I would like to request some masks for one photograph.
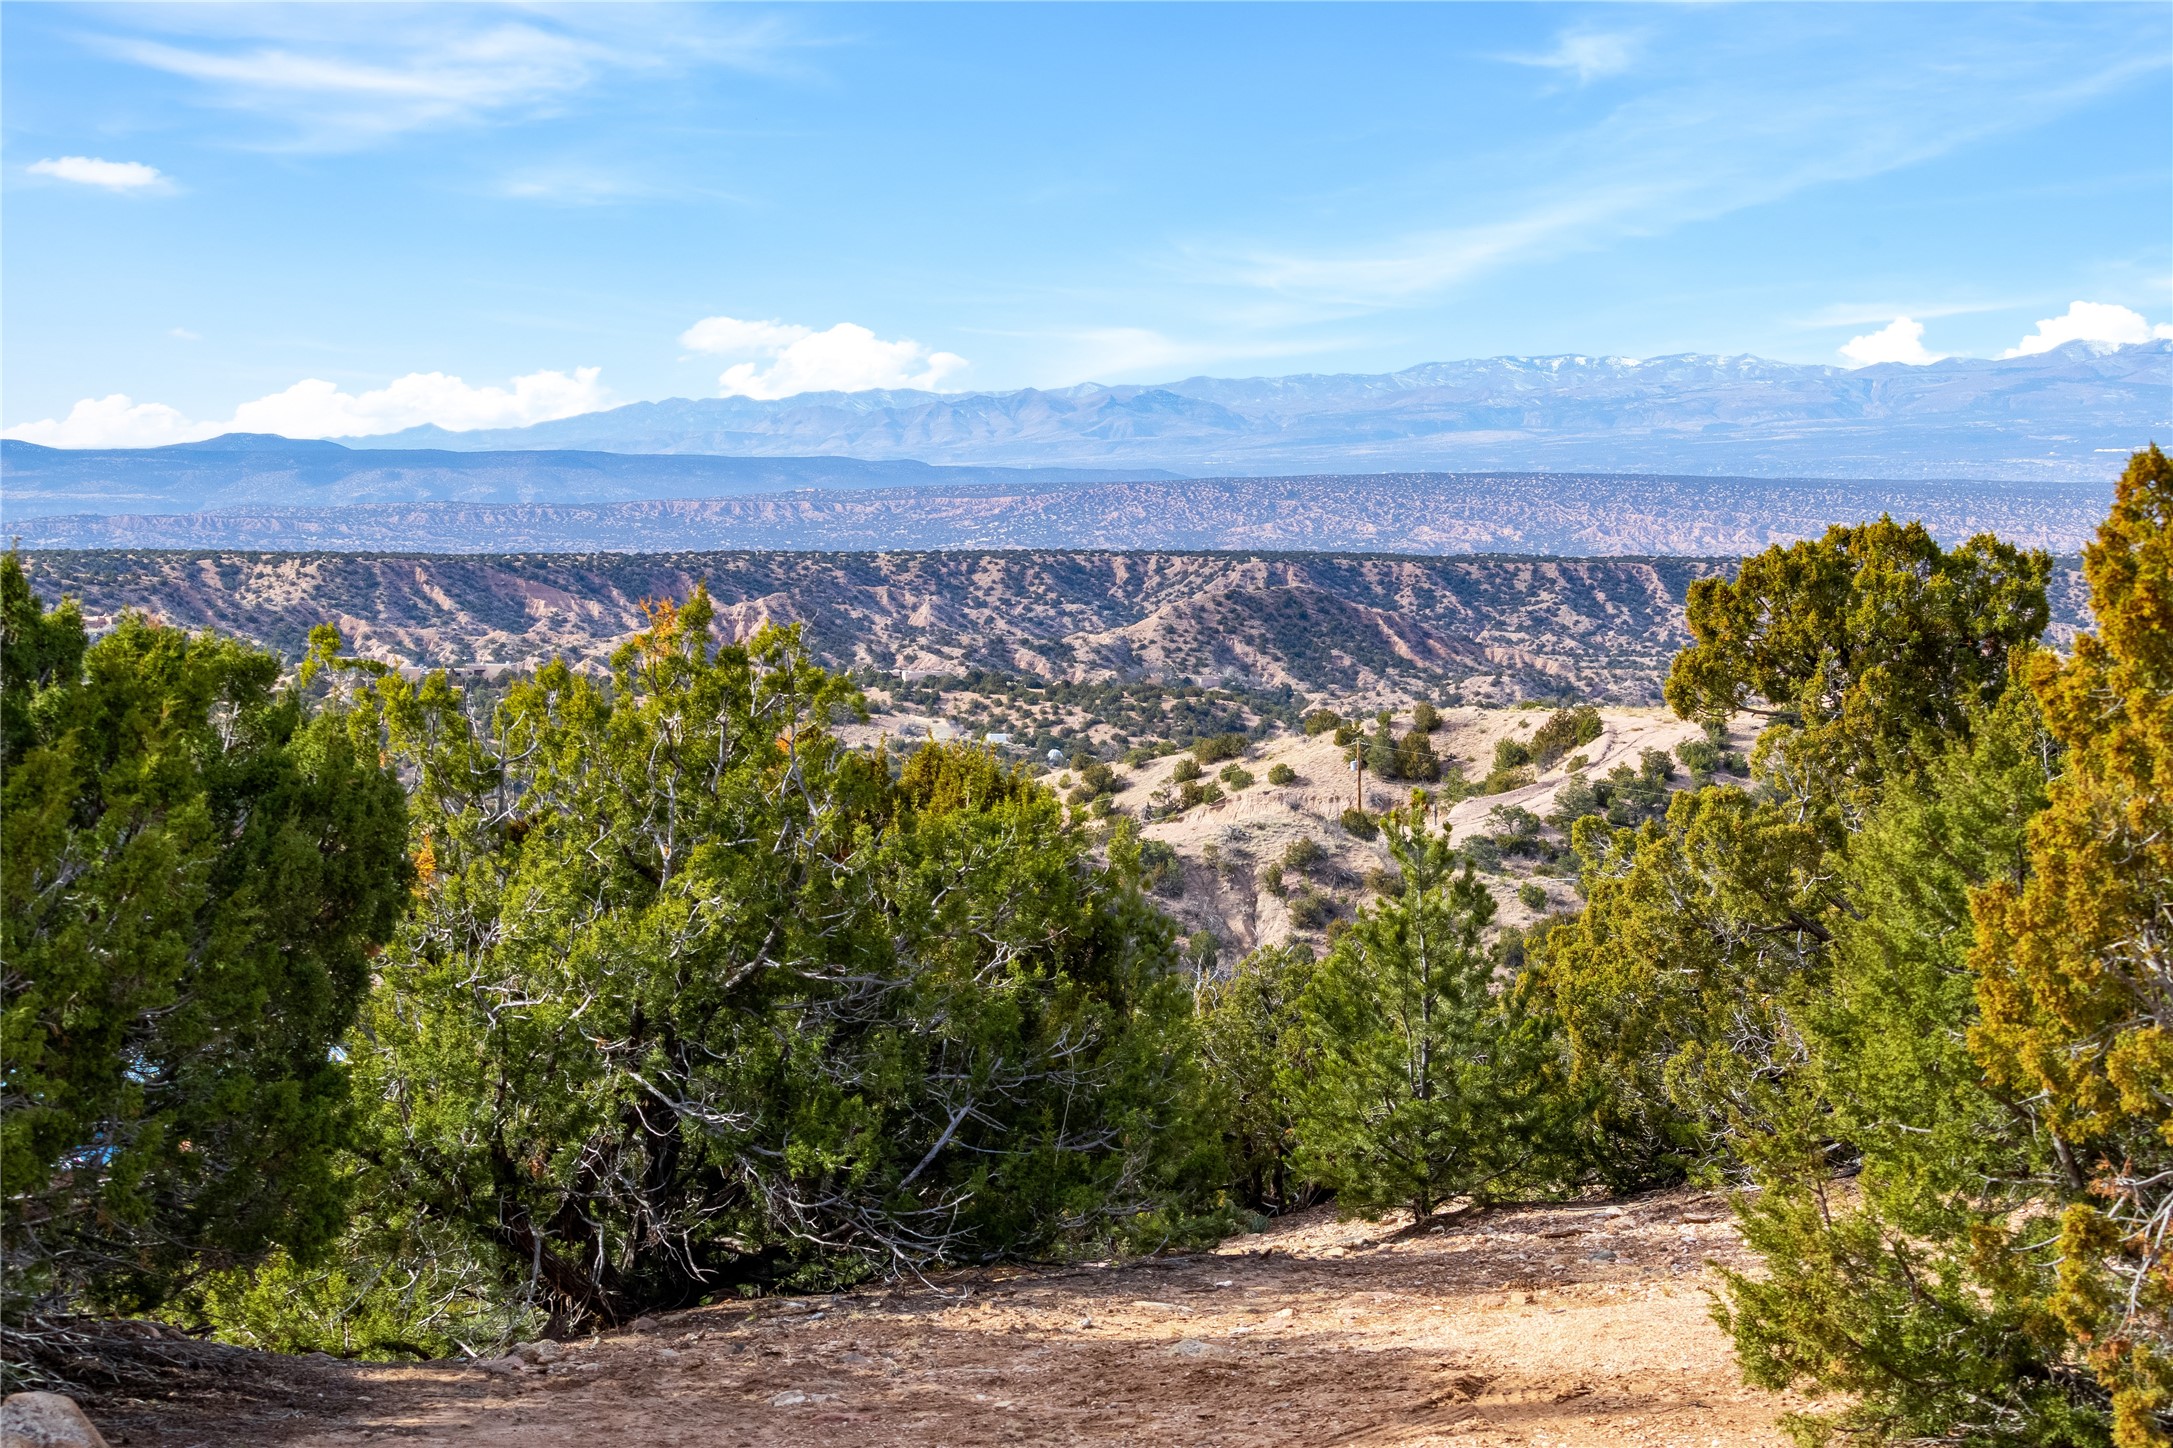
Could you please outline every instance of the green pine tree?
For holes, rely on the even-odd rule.
[[[1402,892],[1361,913],[1319,966],[1302,1000],[1308,1073],[1293,1077],[1299,1169],[1332,1188],[1347,1213],[1405,1206],[1422,1219],[1454,1197],[1488,1198],[1548,1179],[1555,1169],[1556,1098],[1550,1089],[1552,1050],[1543,1022],[1523,1012],[1512,994],[1496,994],[1483,934],[1495,911],[1491,895],[1442,834],[1392,814],[1386,825],[1390,849],[1402,876]]]

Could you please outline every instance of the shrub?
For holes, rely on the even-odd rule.
[[[1181,865],[1174,848],[1162,840],[1144,839],[1138,843],[1138,863],[1142,886],[1153,893],[1168,898],[1182,898],[1184,886]]]
[[[1544,911],[1548,904],[1548,897],[1544,889],[1535,883],[1527,883],[1520,886],[1517,892],[1518,901],[1527,909],[1536,912]]]
[[[1369,841],[1378,837],[1380,830],[1374,818],[1365,811],[1356,807],[1349,807],[1342,812],[1340,823],[1347,833],[1357,838]]]
[[[1170,777],[1172,781],[1180,784],[1198,780],[1202,777],[1203,771],[1200,763],[1196,758],[1187,757],[1180,758],[1172,770]]]
[[[1285,895],[1284,867],[1279,863],[1271,862],[1261,870],[1259,877],[1260,885],[1270,894],[1279,897]]]
[[[1536,841],[1541,833],[1542,821],[1531,811],[1519,805],[1498,805],[1489,811],[1487,821],[1490,831],[1505,850],[1511,853]]]
[[[1270,767],[1267,777],[1269,784],[1276,786],[1286,786],[1297,782],[1298,777],[1294,769],[1287,763],[1278,762]]]
[[[1641,753],[1639,767],[1633,771],[1628,765],[1619,765],[1610,773],[1606,782],[1607,803],[1606,815],[1610,823],[1620,826],[1632,825],[1647,819],[1657,819],[1667,812],[1670,796],[1665,784],[1674,774],[1671,758],[1661,751],[1648,749]]]
[[[1726,760],[1726,751],[1706,739],[1698,738],[1685,740],[1676,747],[1675,753],[1694,782],[1702,786],[1711,782],[1713,776],[1723,768]]]
[[[1291,920],[1297,928],[1311,930],[1320,928],[1336,915],[1336,907],[1333,898],[1318,892],[1308,883],[1289,897],[1287,904]]]
[[[1254,775],[1239,764],[1231,763],[1218,772],[1218,778],[1234,791],[1241,791],[1252,786],[1256,781]]]
[[[1474,792],[1478,797],[1504,793],[1535,783],[1536,776],[1529,766],[1494,770],[1478,785]]]
[[[1404,780],[1431,783],[1440,778],[1440,764],[1425,733],[1415,727],[1400,740],[1395,750],[1393,777]]]
[[[1242,758],[1250,749],[1250,742],[1244,734],[1228,732],[1198,740],[1191,747],[1192,756],[1201,764],[1211,764],[1221,761]]]
[[[1442,724],[1440,714],[1431,702],[1421,701],[1412,708],[1412,729],[1421,734],[1429,734],[1439,729]]]
[[[1555,808],[1546,821],[1567,836],[1577,820],[1604,812],[1608,801],[1602,789],[1594,785],[1583,772],[1573,772],[1555,791]]]
[[[1599,738],[1604,731],[1604,725],[1596,708],[1588,705],[1556,710],[1534,733],[1529,744],[1529,761],[1545,770],[1576,749]]]
[[[1176,809],[1181,812],[1203,804],[1211,804],[1221,801],[1225,796],[1219,784],[1214,781],[1199,782],[1195,780],[1182,784],[1176,803]]]
[[[1290,842],[1285,848],[1281,857],[1281,862],[1285,868],[1303,872],[1309,870],[1326,857],[1326,851],[1318,841],[1308,837],[1301,837]]]
[[[1533,763],[1532,751],[1525,743],[1512,737],[1505,737],[1497,741],[1493,757],[1493,771],[1497,774],[1518,769]]]
[[[1304,731],[1309,738],[1341,728],[1345,722],[1339,714],[1325,708],[1317,708],[1310,711],[1303,717],[1302,724]]]
[[[1377,866],[1367,871],[1364,880],[1366,887],[1377,894],[1388,895],[1402,894],[1404,884],[1402,875],[1395,868]]]
[[[1359,726],[1348,722],[1338,722],[1333,734],[1334,744],[1347,748],[1359,740],[1361,733]]]

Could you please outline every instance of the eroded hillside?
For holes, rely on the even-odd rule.
[[[911,677],[982,669],[1083,682],[1145,678],[1349,694],[1379,687],[1459,688],[1476,700],[1573,694],[1628,704],[1654,702],[1669,657],[1685,640],[1680,611],[1689,582],[1729,566],[1712,559],[1425,558],[1347,555],[944,551],[838,554],[764,552],[487,556],[137,552],[38,552],[27,559],[41,593],[78,596],[95,626],[134,606],[174,623],[243,635],[297,656],[312,625],[333,621],[362,654],[411,666],[528,666],[555,654],[596,662],[643,622],[643,601],[680,597],[706,582],[730,631],[744,635],[767,621],[797,621],[825,663]]]

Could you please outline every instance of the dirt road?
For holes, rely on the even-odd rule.
[[[1726,1342],[1707,1315],[1710,1262],[1738,1259],[1735,1236],[1715,1202],[1679,1191],[1605,1205],[1496,1209],[1412,1238],[1394,1223],[1337,1222],[1326,1212],[1303,1214],[1204,1254],[1111,1266],[952,1275],[933,1285],[691,1310],[636,1331],[565,1345],[547,1365],[300,1363],[264,1392],[93,1405],[114,1442],[189,1448],[250,1444],[305,1448],[374,1443],[512,1448],[588,1448],[857,1445],[1129,1444],[1274,1445],[1779,1445],[1783,1399],[1742,1386]]]

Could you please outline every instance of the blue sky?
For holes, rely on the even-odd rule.
[[[13,435],[77,446],[162,442],[243,425],[297,435],[514,424],[634,399],[886,385],[984,389],[1311,371],[1385,371],[1429,360],[1501,354],[1739,352],[1821,363],[1985,355],[2076,336],[2139,341],[2173,322],[2173,7],[2142,5],[1551,6],[363,7],[88,7],[13,3],[1,8],[6,389],[0,419]]]

